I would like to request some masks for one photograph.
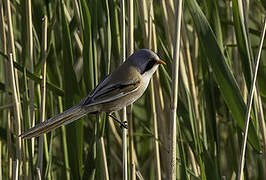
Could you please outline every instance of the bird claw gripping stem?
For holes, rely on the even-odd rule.
[[[106,115],[109,116],[115,120],[120,126],[121,130],[123,128],[128,129],[127,121],[124,121],[122,122],[115,117],[114,115],[110,114]]]

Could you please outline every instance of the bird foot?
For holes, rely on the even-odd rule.
[[[115,117],[114,115],[110,114],[106,115],[109,116],[115,120],[120,126],[121,130],[123,128],[128,129],[127,121],[124,121],[122,122]]]
[[[122,129],[123,128],[128,129],[127,121],[126,121],[121,122],[120,120],[120,128]]]

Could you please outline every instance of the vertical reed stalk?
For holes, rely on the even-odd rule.
[[[74,37],[77,44],[78,49],[80,53],[81,55],[83,51],[83,46],[79,36],[76,30],[74,33]],[[63,3],[64,12],[66,16],[68,22],[70,23],[71,21],[72,20],[67,8],[64,2]],[[79,11],[77,7],[76,6],[77,4],[75,0],[74,3],[74,4],[76,8],[74,8],[74,9],[78,15],[77,15],[79,18]]]
[[[13,100],[15,111],[15,117],[16,123],[15,121],[16,131],[16,135],[18,136],[21,132],[21,119],[20,121],[21,113],[20,101],[19,88],[17,71],[13,66],[13,61],[16,62],[16,58],[15,47],[13,31],[12,18],[11,13],[10,2],[11,1],[7,0],[5,2],[6,5],[8,22],[9,38],[11,49],[12,54],[10,54],[10,64],[11,80],[11,84],[13,95]],[[22,138],[18,137],[16,139],[16,159],[17,157],[19,161],[18,164],[19,166],[17,167],[20,167],[21,157],[21,139]]]
[[[155,166],[156,176],[157,180],[160,180],[161,178],[160,157],[159,144],[158,127],[157,120],[158,122],[156,107],[154,88],[154,84],[153,82],[155,78],[152,78],[150,83],[151,91],[151,104],[153,117],[154,135],[155,153]],[[149,8],[149,29],[148,33],[149,43],[149,47],[150,49],[154,49],[155,53],[157,51],[156,40],[155,32],[154,21],[153,2],[154,1],[150,1]]]
[[[175,27],[174,21],[175,23],[175,10],[174,1],[172,0],[166,0],[165,3],[166,3],[166,7],[168,23],[167,25],[169,26],[169,30],[168,35],[171,40],[171,41],[168,42],[171,43],[169,42],[175,43],[173,42],[174,38],[174,32],[175,34],[174,29],[175,29],[174,25]],[[174,49],[173,44],[169,44],[170,52],[171,54],[171,58],[173,55],[173,51]]]
[[[122,36],[121,41],[122,57],[122,61],[125,61],[126,59],[126,47],[125,30],[125,2],[124,0],[120,0],[121,16],[121,32]],[[127,168],[127,130],[128,129],[124,128],[121,130],[123,131],[122,135],[123,151],[123,180],[127,180],[128,179]],[[126,112],[126,106],[122,111],[122,121],[127,121]]]
[[[12,166],[13,166],[12,169],[13,170],[12,175],[12,179],[15,180],[19,180],[19,161],[17,158],[15,161],[14,159]]]
[[[182,4],[183,4],[182,0],[178,0],[176,3],[176,11],[175,30],[174,49],[172,71],[172,92],[170,110],[170,161],[169,176],[171,180],[175,180],[176,178],[176,145],[176,139],[177,133],[176,134],[177,127],[176,129],[177,122],[176,122],[177,117],[176,117],[178,94],[178,82],[179,66],[180,46],[180,38],[182,10]]]
[[[104,178],[105,180],[109,180],[109,175],[107,162],[106,153],[104,141],[104,138],[102,137],[101,136],[100,141],[101,149],[103,161],[104,167],[104,171],[103,169],[104,173]]]
[[[30,67],[29,65],[29,70],[32,74],[34,71],[33,52],[33,42],[32,23],[32,15],[31,0],[27,0],[26,6],[27,10],[27,32],[28,52],[28,56]],[[35,120],[34,101],[34,82],[35,81],[31,80],[29,82],[29,89],[30,107],[30,117],[29,121],[31,122],[27,123],[32,127],[36,126],[35,125]],[[31,141],[31,145],[32,159],[34,155],[34,142],[35,138],[32,138]]]
[[[163,15],[164,25],[165,31],[168,33],[166,37],[168,42],[168,46],[170,50],[171,54],[173,54],[173,41],[171,36],[169,23],[170,23],[168,15],[168,11],[169,13],[167,6],[166,8],[166,4],[165,0],[163,0],[161,1],[162,5]]]
[[[107,30],[106,30],[108,38],[107,39],[107,57],[106,55],[107,59],[107,71],[106,75],[107,74],[110,72],[110,68],[111,44],[111,37],[110,20],[109,13],[110,15],[108,1],[106,0],[106,5],[107,23],[107,27],[106,25]],[[105,180],[109,180],[109,174],[107,160],[105,146],[103,135],[103,133],[100,138],[100,142],[102,155],[103,161],[104,170]],[[108,121],[109,117],[107,115],[106,117],[107,118],[102,120],[107,121]],[[103,128],[105,123],[106,122],[103,122]]]
[[[127,108],[127,113],[129,132],[129,143],[130,149],[129,147],[130,155],[130,179],[132,180],[136,180],[136,168],[134,160],[134,144],[133,127],[132,110],[132,106],[134,105],[129,105]],[[134,51],[134,0],[130,0],[129,2],[128,0],[128,56],[132,54]]]
[[[136,180],[136,168],[134,154],[135,156],[134,151],[135,153],[134,148],[134,135],[133,126],[132,111],[133,105],[129,105],[127,108],[127,116],[129,132],[129,150],[130,154],[129,152],[130,158],[130,179],[132,180]]]
[[[146,1],[140,0],[138,2],[140,7],[138,8],[139,10],[140,15],[141,19],[140,17],[141,24],[143,28],[142,27],[143,34],[142,32],[144,39],[148,40],[146,39],[148,39],[148,17],[147,8]],[[146,41],[144,43],[146,47],[148,46],[148,42]]]
[[[67,180],[70,180],[70,167],[68,157],[67,141],[66,134],[66,130],[65,126],[62,126],[61,128],[62,136],[61,134],[62,140],[63,151],[64,161],[65,175]],[[59,110],[60,113],[63,112],[63,102],[62,97],[59,96],[58,98],[58,102]]]
[[[42,42],[43,40],[42,47],[42,61],[44,62],[43,66],[42,75],[41,94],[42,95],[41,100],[41,105],[40,120],[42,123],[45,119],[46,101],[46,60],[47,42],[47,26],[48,24],[46,15],[45,17],[44,15],[42,29],[43,34],[42,35]],[[46,135],[41,135],[39,138],[39,143],[38,162],[37,167],[39,170],[41,175],[42,173],[43,155],[43,146],[44,136]]]
[[[155,101],[157,116],[157,125],[159,130],[158,133],[158,139],[157,139],[161,156],[164,148],[162,147],[168,147],[169,141],[168,127],[168,123],[166,123],[168,118],[165,113],[165,112],[167,105],[164,103],[168,101],[164,98],[163,90],[164,90],[159,78],[159,70],[157,70],[153,78],[154,84],[154,88],[155,94],[154,92],[155,97]],[[168,163],[167,158],[161,158],[160,161],[160,168],[163,174],[165,167],[169,166],[168,165]],[[154,130],[155,132],[155,127]],[[167,178],[167,173],[166,176]]]
[[[10,113],[10,109],[7,109],[5,112],[5,116],[7,120],[7,126],[6,124],[7,134],[6,132],[7,138],[7,172],[7,179],[11,179],[12,177],[12,156],[13,152],[11,141],[11,126]],[[0,1],[0,25],[1,31],[0,29],[1,34],[3,53],[6,54],[7,54],[7,41],[5,27],[4,10],[4,6],[3,1]],[[8,61],[7,61],[2,64],[4,64],[5,76],[5,82],[6,86],[10,87],[11,86],[9,82],[10,82],[10,78],[9,73],[10,75],[10,70]],[[4,102],[5,104],[9,104],[11,103],[10,96],[9,97],[7,90],[5,93],[5,97]],[[13,103],[12,106],[13,108]]]
[[[154,88],[155,84],[152,82],[154,82],[154,78],[152,78],[150,83],[151,91],[151,102],[153,118],[154,133],[154,137],[155,153],[155,167],[156,179],[159,180],[161,179],[161,170],[160,159],[159,142],[158,129],[158,125],[157,121],[158,121],[156,108],[155,101],[155,97]]]
[[[101,136],[100,139],[100,150],[102,154],[103,166],[104,178],[105,180],[109,180],[109,174],[107,160],[105,146],[103,135],[103,133],[99,136]],[[106,117],[106,119],[105,120],[102,118],[103,121],[109,120],[107,119],[109,117]],[[105,122],[104,121],[102,126],[103,127],[105,127]],[[104,132],[103,129],[102,132]],[[99,119],[100,121],[100,118]]]
[[[17,121],[14,123],[15,125],[17,139],[16,137],[16,166],[14,167],[18,168],[15,170],[16,174],[16,178],[18,174],[16,173],[19,173],[21,158],[21,137],[19,137],[19,134],[21,134],[20,119],[20,102],[18,98],[18,94],[16,86],[15,75],[15,73],[13,63],[13,56],[10,52],[9,60],[10,58],[10,64],[11,80],[11,84],[13,96],[14,110],[15,121]],[[14,179],[14,176],[13,177]]]
[[[187,65],[189,85],[193,101],[192,101],[195,111],[196,119],[198,123],[199,121],[199,128],[200,126],[200,118],[198,105],[199,103],[197,97],[197,92],[195,84],[194,76],[193,72],[193,68],[191,59],[191,55],[190,51],[188,38],[187,35],[187,30],[184,25],[183,27],[182,25],[182,32],[181,30],[182,35],[182,39],[184,50],[185,59],[187,60]],[[184,23],[184,18],[182,18],[183,25]]]
[[[109,180],[109,174],[107,161],[106,154],[105,145],[103,135],[101,135],[100,140],[100,150],[102,154],[103,166],[104,178],[105,180]]]
[[[248,109],[246,113],[245,120],[245,130],[244,137],[242,143],[241,151],[240,162],[238,172],[238,180],[242,180],[243,178],[243,172],[245,161],[245,156],[247,140],[249,126],[250,116],[252,106],[253,98],[255,92],[257,76],[260,60],[261,53],[265,35],[266,27],[266,18],[264,18],[264,21],[263,30],[261,34],[259,47],[256,60],[256,65],[254,68],[254,77],[253,75],[251,90],[248,99],[248,106],[247,104]]]
[[[12,18],[10,3],[10,0],[6,0],[5,2],[7,13],[8,24],[8,28],[9,32],[8,30],[9,40],[10,42],[9,43],[11,48],[11,52],[13,57],[14,62],[17,62],[16,57],[16,55],[15,44],[13,31]],[[14,70],[15,79],[18,80],[18,76],[16,68],[15,70],[14,68],[15,72]],[[21,92],[19,90],[19,85],[17,80],[16,83],[17,92]],[[18,99],[20,99],[20,93],[16,94],[18,95]]]
[[[11,9],[10,0],[7,0],[5,1],[7,13],[8,26],[9,44],[11,48],[10,52],[12,53],[12,61],[16,62],[16,55],[15,44],[13,26],[12,22],[12,18]],[[17,102],[16,101],[13,103],[20,103],[17,105],[18,104],[14,105],[18,107],[15,117],[16,116],[20,117],[17,120],[17,117],[15,118],[16,120],[15,124],[16,128],[16,135],[18,136],[21,132],[21,119],[22,115],[20,102],[20,98],[19,83],[17,71],[18,70],[14,69],[14,81],[16,90]],[[22,144],[21,139],[19,136],[16,140],[16,158],[18,158],[18,172],[20,176],[22,172],[20,171],[22,166],[21,162],[22,160]],[[13,97],[15,96],[14,94]]]
[[[13,149],[10,147],[12,147],[11,144],[12,146],[11,141],[11,124],[10,111],[7,111],[7,140],[8,156],[8,176],[6,176],[10,179],[12,179],[12,170],[13,172],[12,167],[13,169],[12,163],[12,159]]]

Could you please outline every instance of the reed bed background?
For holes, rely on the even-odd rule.
[[[73,0],[39,1],[24,0],[0,0],[0,164],[0,179],[158,179],[266,179],[266,132],[264,115],[266,98],[266,68],[264,39],[265,27],[264,19],[266,4],[264,0],[251,1],[247,0],[205,0],[201,1],[191,0],[161,0],[157,1],[147,0]],[[114,112],[118,119],[128,119],[129,130],[122,129],[105,115],[90,115],[66,126],[57,129],[40,137],[29,140],[23,140],[17,136],[25,130],[81,101],[110,72],[136,50],[142,48],[148,48],[156,52],[168,65],[160,67],[154,76],[146,93],[135,103],[122,112]]]

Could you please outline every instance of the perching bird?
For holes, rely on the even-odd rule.
[[[100,83],[97,86],[85,99],[78,104],[67,110],[45,121],[40,123],[21,134],[20,137],[25,138],[30,138],[34,137],[39,136],[44,133],[48,132],[60,126],[65,125],[74,121],[80,118],[89,113],[98,113],[103,112],[108,113],[119,110],[131,104],[139,98],[140,98],[145,91],[149,83],[152,76],[158,67],[159,64],[165,64],[165,62],[159,59],[159,58],[155,53],[150,50],[146,49],[140,49],[127,58],[127,60],[111,73]]]

